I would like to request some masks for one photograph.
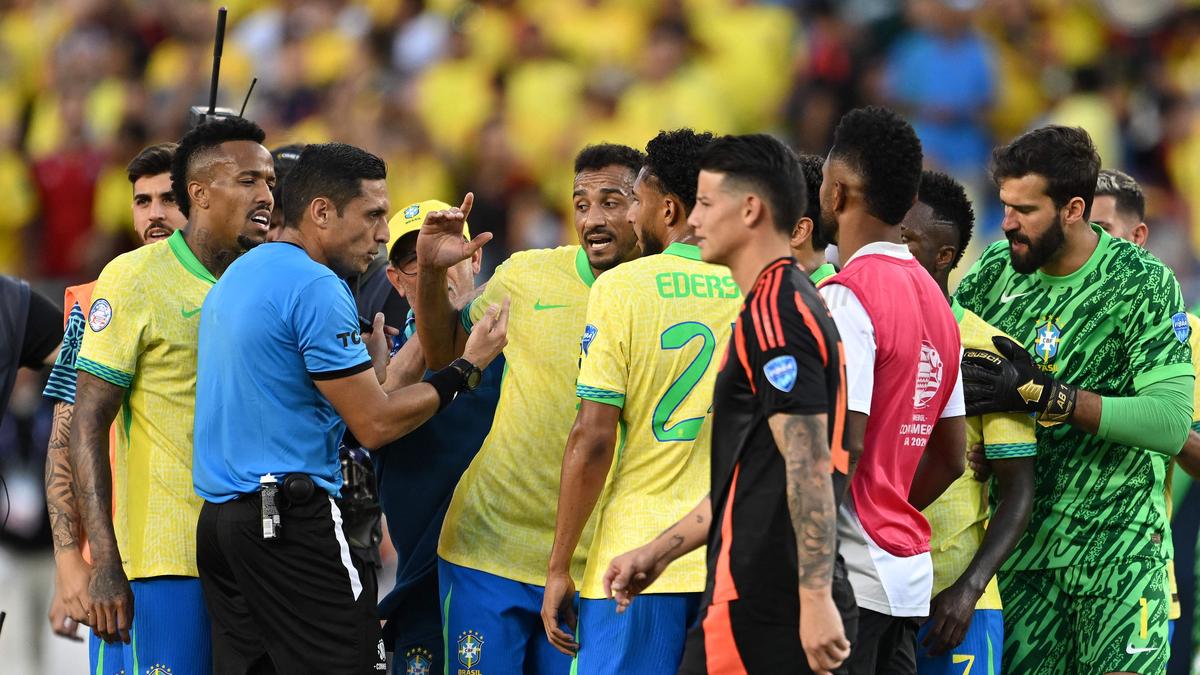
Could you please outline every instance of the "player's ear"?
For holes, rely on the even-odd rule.
[[[471,264],[473,277],[478,275],[481,269],[482,253],[483,249],[481,248],[475,250],[471,257]]]
[[[835,213],[840,213],[844,210],[847,198],[847,193],[845,184],[840,181],[835,180],[830,191],[832,211]]]
[[[797,249],[810,239],[813,232],[814,224],[811,218],[804,216],[799,219],[793,229],[789,243],[792,249]]]
[[[189,200],[192,206],[196,206],[203,209],[207,209],[209,204],[209,197],[207,188],[207,184],[199,181],[189,181],[187,184],[187,189]]]
[[[1068,201],[1063,210],[1062,215],[1064,223],[1069,223],[1084,219],[1084,200],[1080,197],[1073,197]]]
[[[758,220],[764,216],[765,205],[759,196],[753,193],[747,193],[743,199],[743,203],[742,214],[744,223],[750,227],[754,227]]]
[[[935,269],[941,270],[949,268],[952,264],[957,253],[957,250],[954,246],[946,244],[939,247],[935,259]]]
[[[1133,228],[1132,235],[1134,243],[1144,248],[1148,239],[1148,227],[1145,222],[1141,222]]]
[[[668,196],[663,200],[662,213],[663,222],[669,228],[680,223],[675,221],[677,217],[684,212],[679,203],[675,200],[674,196]]]

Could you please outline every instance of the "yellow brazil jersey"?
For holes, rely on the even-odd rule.
[[[581,246],[573,246],[518,252],[500,265],[480,296],[463,310],[463,323],[468,329],[482,317],[488,306],[511,298],[504,376],[492,427],[480,450],[459,481],[445,517],[438,548],[439,556],[451,563],[525,583],[543,585],[555,531],[558,488],[565,442],[576,415],[577,401],[574,390],[578,369],[580,341],[590,289],[595,279]],[[572,575],[577,581],[582,578],[584,557],[594,528],[594,517],[584,530],[572,564]]]
[[[697,246],[675,243],[659,254],[626,263],[600,277],[591,292],[582,342],[582,360],[576,393],[580,398],[622,408],[618,441],[608,488],[597,508],[597,522],[580,591],[583,598],[604,598],[602,578],[611,559],[651,540],[690,511],[709,491],[711,427],[703,423],[710,411],[719,358],[724,351],[743,298],[727,267],[702,263]],[[649,590],[655,593],[703,592],[706,570],[704,550],[699,548],[672,564]]]
[[[196,380],[199,310],[215,279],[191,252],[179,231],[165,242],[149,245],[117,257],[105,267],[94,288],[86,332],[77,361],[77,368],[127,390],[116,426],[118,431],[115,458],[114,528],[125,571],[130,579],[165,575],[198,576],[195,557],[195,529],[202,501],[194,492],[192,481],[192,435]]]
[[[1189,345],[1191,349],[1193,369],[1197,377],[1194,387],[1194,401],[1200,401],[1200,318],[1190,312],[1186,314],[1189,327]],[[1167,567],[1171,603],[1169,613],[1169,620],[1178,620],[1181,616],[1181,609],[1173,560],[1168,560]],[[1172,517],[1172,491],[1175,467],[1173,459],[1167,466],[1167,471],[1164,482],[1165,486],[1165,501],[1168,523]],[[1193,405],[1192,430],[1200,431],[1200,406]]]
[[[931,527],[931,555],[934,568],[933,594],[937,594],[954,583],[966,570],[982,542],[989,513],[987,485],[975,480],[969,468],[937,500],[923,511]],[[1033,419],[1025,414],[1011,413],[967,417],[967,449],[980,442],[988,459],[1009,459],[1036,455],[1036,439]],[[1004,334],[953,301],[952,308],[958,324],[963,349],[980,349],[995,352],[991,337]],[[1002,609],[996,579],[992,578],[976,605],[976,609]]]

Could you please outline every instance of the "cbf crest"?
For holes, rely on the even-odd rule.
[[[471,629],[460,634],[457,641],[457,658],[460,665],[469,669],[473,668],[481,662],[484,642],[483,636],[478,632]]]
[[[1059,349],[1062,333],[1062,329],[1053,318],[1047,317],[1035,327],[1035,334],[1034,353],[1042,365],[1048,364],[1054,359]]]
[[[423,647],[415,647],[405,652],[406,667],[405,671],[406,675],[431,675],[432,669],[432,653]]]

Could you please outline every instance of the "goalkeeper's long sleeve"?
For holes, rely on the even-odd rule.
[[[1106,440],[1173,456],[1180,451],[1192,426],[1194,377],[1190,375],[1181,375],[1150,384],[1131,397],[1102,397],[1101,417],[1097,435]]]

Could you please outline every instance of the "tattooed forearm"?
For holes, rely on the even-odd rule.
[[[801,588],[816,589],[828,587],[831,583],[835,555],[836,511],[832,479],[829,469],[831,459],[827,433],[827,417],[823,415],[800,415],[778,414],[769,418],[769,425],[784,460],[787,501],[797,545],[798,579]]]
[[[119,409],[125,390],[80,370],[78,374],[75,412],[69,442],[71,467],[73,471],[75,496],[96,564],[120,564],[111,517],[111,472],[108,447],[108,431]]]
[[[71,468],[68,445],[74,409],[72,404],[60,401],[55,405],[45,467],[45,486],[48,512],[52,531],[54,552],[76,548],[79,540],[80,516],[73,486],[73,473]]]

